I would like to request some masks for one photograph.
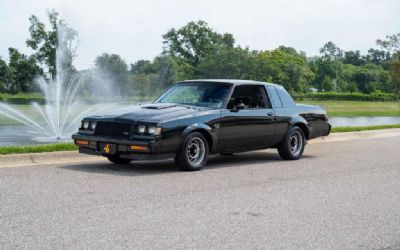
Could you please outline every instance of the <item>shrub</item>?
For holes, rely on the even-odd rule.
[[[3,102],[11,104],[30,104],[33,102],[40,103],[38,104],[43,104],[46,102],[45,101],[42,95],[38,93],[25,94],[23,93],[19,93],[15,95],[5,94],[0,94],[0,101]]]
[[[302,94],[296,93],[292,95],[294,99],[299,100],[337,100],[360,101],[394,101],[398,100],[399,97],[395,94],[389,93],[383,93],[375,92],[370,94],[354,93],[348,93],[328,92],[323,92],[319,93],[312,93]]]

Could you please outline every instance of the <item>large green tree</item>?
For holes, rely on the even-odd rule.
[[[95,69],[98,75],[109,84],[110,84],[120,91],[121,94],[126,95],[131,94],[133,90],[129,87],[129,73],[127,64],[119,55],[115,54],[110,54],[104,53],[95,59]]]
[[[9,48],[9,64],[7,68],[7,74],[5,82],[5,87],[10,93],[25,92],[32,92],[35,88],[34,81],[37,76],[41,73],[40,68],[37,66],[35,58],[32,56],[27,56],[21,53],[17,49]]]
[[[358,50],[355,51],[345,51],[344,54],[343,63],[346,64],[350,64],[354,65],[359,66],[366,63],[365,62],[364,58],[361,55],[360,51]]]
[[[251,78],[251,70],[252,72],[251,63],[250,52],[246,49],[238,47],[222,47],[214,49],[213,53],[206,55],[197,68],[195,78],[220,78],[247,79]]]
[[[216,46],[220,46],[229,48],[234,46],[235,41],[232,35],[228,33],[224,34],[219,34],[209,27],[207,23],[203,21],[199,21],[195,22],[191,22],[177,30],[173,28],[163,35],[164,52],[174,57],[182,58],[190,65],[195,68],[207,54],[213,51]]]
[[[390,59],[390,53],[389,53],[384,50],[377,50],[379,49],[370,48],[368,51],[367,55],[365,56],[365,60],[370,63],[377,64],[382,64],[388,60]]]
[[[274,50],[257,52],[253,54],[254,60],[253,66],[255,70],[254,79],[264,81],[270,81],[281,84],[291,91],[304,91],[314,80],[315,76],[307,64],[307,59],[304,54],[298,52],[294,49],[289,47],[282,46]]]
[[[0,93],[2,93],[6,91],[5,87],[5,83],[7,78],[7,73],[8,67],[6,62],[0,57]]]
[[[390,35],[386,36],[386,39],[379,39],[376,41],[377,45],[378,45],[385,49],[390,53],[396,54],[395,53],[399,51],[400,51],[400,33],[392,35]]]
[[[396,89],[398,94],[400,95],[400,33],[392,35],[386,37],[386,39],[378,39],[376,42],[378,45],[387,50],[387,52],[391,54],[391,58],[389,62],[389,66],[392,78],[393,85],[394,85]]]
[[[131,79],[132,79],[134,87],[139,90],[140,97],[146,96],[157,95],[162,91],[169,87],[172,83],[191,78],[187,75],[193,75],[192,70],[191,72],[192,67],[185,63],[182,59],[173,57],[168,55],[162,55],[155,57],[152,61],[146,60],[140,60],[131,65],[130,72],[132,75]],[[144,82],[151,85],[151,87],[146,87]]]

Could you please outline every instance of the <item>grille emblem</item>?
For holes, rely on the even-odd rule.
[[[110,146],[111,145],[107,144],[106,145],[104,148],[104,152],[108,154],[110,153]]]

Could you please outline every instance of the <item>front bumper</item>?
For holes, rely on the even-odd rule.
[[[77,146],[79,146],[79,152],[85,154],[106,156],[111,155],[117,155],[122,158],[125,158],[135,160],[159,160],[172,158],[176,157],[174,153],[161,153],[161,142],[157,139],[149,141],[120,139],[116,138],[103,137],[91,135],[87,135],[78,133],[71,136]],[[106,152],[101,148],[105,145],[112,145],[113,149],[112,152]],[[81,141],[87,142],[87,145],[78,144],[77,141]],[[135,146],[134,149],[132,149],[132,146]],[[142,148],[139,150],[135,148]]]

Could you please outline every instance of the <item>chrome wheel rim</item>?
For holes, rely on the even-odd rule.
[[[291,135],[289,139],[289,145],[291,153],[295,156],[298,156],[301,152],[303,145],[303,138],[300,132],[298,131],[294,131]]]
[[[191,138],[187,145],[188,145],[186,150],[187,158],[189,162],[192,166],[199,167],[203,161],[203,160],[205,156],[205,147],[204,143],[202,139],[198,137],[195,137]]]

